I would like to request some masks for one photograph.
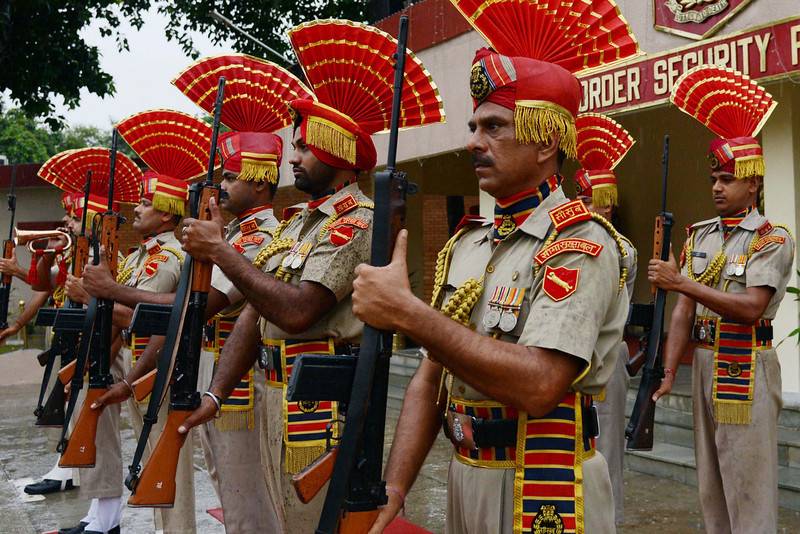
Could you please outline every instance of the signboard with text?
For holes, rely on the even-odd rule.
[[[785,77],[794,73],[800,73],[800,16],[786,20],[774,22],[768,25],[651,56],[645,56],[634,61],[603,71],[593,73],[579,78],[584,92],[580,112],[612,113],[628,111],[658,105],[667,101],[672,87],[680,75],[693,67],[704,64],[714,64],[735,69],[757,80],[767,80]]]
[[[653,0],[655,29],[693,39],[703,39],[714,34],[752,0]]]

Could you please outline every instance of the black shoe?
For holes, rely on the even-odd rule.
[[[116,526],[111,529],[106,533],[105,534],[120,534],[120,526],[118,525]],[[98,531],[93,531],[85,530],[81,532],[83,533],[81,534],[103,534],[105,533]]]
[[[70,490],[75,488],[72,479],[62,481],[50,479],[44,479],[41,481],[24,486],[24,493],[31,495],[44,495],[57,492]]]
[[[84,522],[80,522],[77,526],[69,528],[59,529],[58,534],[81,534],[85,532],[85,528],[90,523]]]

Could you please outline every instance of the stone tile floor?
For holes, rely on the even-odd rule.
[[[9,534],[38,533],[76,524],[88,508],[78,490],[49,496],[39,501],[25,502],[21,488],[26,478],[39,477],[50,469],[56,458],[53,452],[54,438],[49,439],[42,430],[33,427],[32,409],[38,390],[37,380],[41,371],[33,362],[33,356],[0,356],[0,532]],[[650,534],[657,529],[671,533],[703,532],[703,528],[695,488],[678,483],[626,470],[625,476],[626,518],[618,532],[625,534]],[[407,500],[407,514],[410,520],[435,532],[442,532],[445,518],[446,481],[450,450],[448,442],[440,436]],[[205,513],[206,509],[218,506],[210,481],[204,470],[203,458],[197,446],[195,453],[195,480],[197,504],[197,532],[212,534],[224,532],[222,526]],[[126,508],[123,512],[122,532],[144,533],[153,531],[151,510]],[[800,532],[800,513],[781,508],[779,532]],[[134,438],[123,411],[123,427],[124,458],[127,462],[133,454]],[[388,411],[387,452],[400,407],[393,402]]]

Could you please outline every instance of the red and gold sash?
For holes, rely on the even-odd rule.
[[[253,430],[255,426],[254,401],[254,372],[251,368],[238,382],[228,397],[222,403],[219,417],[214,420],[215,427],[221,431]],[[206,350],[213,352],[216,366],[227,339],[232,331],[239,314],[239,310],[234,315],[218,315],[211,319],[208,324],[210,328],[205,345]]]
[[[547,533],[584,534],[583,462],[595,455],[593,440],[585,437],[583,431],[583,402],[590,402],[579,393],[569,392],[552,412],[541,418],[530,417],[510,407],[491,401],[472,401],[450,397],[450,409],[475,417],[489,420],[517,418],[517,447],[488,447],[475,450],[456,448],[455,454],[457,461],[477,467],[515,469],[514,486],[514,533]]]
[[[287,340],[265,339],[264,344],[267,350],[280,355],[280,368],[266,371],[267,386],[283,389],[283,410],[284,430],[283,435],[286,454],[285,463],[287,471],[293,474],[298,472],[326,452],[327,427],[332,424],[333,437],[337,436],[338,407],[336,402],[328,401],[316,401],[290,402],[286,400],[286,386],[296,357],[301,354],[335,354],[334,339],[322,340]]]
[[[714,318],[699,318],[698,322],[711,328],[711,322],[715,322],[713,346],[705,345],[714,350],[714,371],[712,385],[712,397],[714,408],[714,417],[717,423],[726,424],[749,424],[751,420],[751,409],[754,396],[756,364],[756,354],[759,348],[771,347],[771,339],[758,340],[756,334],[757,328],[770,326],[770,321],[761,320],[754,325],[728,322]]]

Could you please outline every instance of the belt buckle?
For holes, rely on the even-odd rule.
[[[272,358],[270,358],[270,353],[271,347],[261,344],[260,344],[258,348],[258,361],[259,367],[263,370],[272,370]]]
[[[478,449],[474,439],[474,428],[475,418],[464,414],[460,414],[452,410],[448,410],[446,418],[449,429],[450,439],[456,447],[474,450]]]

